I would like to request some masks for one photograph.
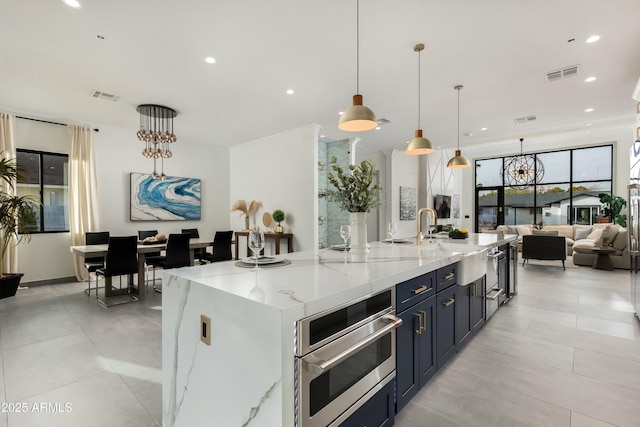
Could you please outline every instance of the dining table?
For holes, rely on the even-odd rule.
[[[144,297],[145,291],[145,266],[146,254],[161,251],[166,249],[166,241],[161,243],[148,244],[140,242],[137,246],[138,260],[138,275],[137,286],[132,286],[132,292],[140,297]],[[70,252],[83,258],[105,257],[108,250],[108,244],[99,244],[97,245],[88,245],[70,246]],[[191,238],[189,246],[190,250],[190,265],[193,266],[195,261],[194,253],[196,249],[213,246],[213,238]],[[121,293],[112,288],[110,278],[106,278],[110,280],[105,280],[105,297],[117,295]]]

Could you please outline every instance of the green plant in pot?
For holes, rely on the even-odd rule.
[[[39,202],[38,198],[32,195],[20,196],[15,196],[7,190],[14,190],[19,174],[18,168],[15,159],[7,159],[1,156],[0,161],[0,298],[14,296],[19,285],[22,274],[3,271],[3,260],[8,249],[12,244],[16,245],[22,241],[30,241],[30,227],[36,222],[36,213]]]
[[[282,210],[278,209],[272,213],[272,219],[278,223],[277,226],[274,227],[274,231],[279,234],[281,234],[284,232],[284,228],[281,224],[281,222],[285,220],[286,215],[285,214]]]
[[[622,197],[608,194],[604,193],[601,193],[597,196],[600,198],[600,202],[603,203],[602,212],[603,216],[609,217],[611,221],[623,227],[626,227],[626,214],[620,212],[626,207],[626,200]]]

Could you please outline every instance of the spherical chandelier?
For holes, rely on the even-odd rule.
[[[542,180],[544,173],[544,164],[533,154],[524,155],[522,147],[523,142],[523,138],[520,138],[521,150],[521,154],[505,159],[503,174],[506,185],[512,187],[529,187]]]

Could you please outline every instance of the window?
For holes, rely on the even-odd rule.
[[[544,175],[530,187],[506,187],[501,166],[508,156],[476,161],[476,193],[489,184],[495,189],[504,189],[504,205],[496,207],[499,211],[501,207],[504,211],[504,224],[510,225],[538,223],[543,220],[546,224],[593,224],[601,206],[598,193],[612,193],[613,159],[613,145],[604,145],[595,147],[579,148],[532,154],[544,165]],[[477,219],[484,205],[478,205],[476,209]],[[476,229],[483,228],[477,223]]]
[[[35,222],[30,228],[32,233],[53,232],[63,232],[69,230],[68,187],[68,155],[18,149],[17,154],[17,164],[21,173],[17,183],[17,194],[21,196],[30,194],[39,198],[42,204],[36,216]]]

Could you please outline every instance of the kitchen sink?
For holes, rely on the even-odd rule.
[[[458,285],[467,285],[487,274],[487,247],[461,244],[438,242],[437,245],[439,251],[463,253],[462,259],[458,265]]]

